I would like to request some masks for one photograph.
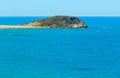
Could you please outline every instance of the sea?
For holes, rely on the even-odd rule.
[[[88,25],[88,28],[45,28],[17,29],[0,29],[0,78],[120,78],[120,17],[91,17],[84,16],[80,17],[78,17],[82,20]],[[0,17],[0,25],[15,25],[33,22],[34,20],[48,18],[44,16],[39,16],[37,17]]]

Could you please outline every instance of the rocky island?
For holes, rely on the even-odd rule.
[[[55,16],[48,18],[44,19],[40,19],[36,20],[32,23],[28,24],[24,24],[28,26],[34,26],[39,27],[43,28],[41,27],[46,28],[87,28],[87,26],[83,21],[76,17],[64,16]]]
[[[9,25],[5,26],[0,26],[0,28],[87,28],[88,27],[83,21],[76,17],[64,16],[52,16],[54,17],[50,17],[45,19],[40,19],[36,20],[31,23],[25,23],[24,25],[12,26],[7,26]]]

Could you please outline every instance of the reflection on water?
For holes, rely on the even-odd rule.
[[[0,36],[32,36],[32,35],[20,34],[0,34]]]

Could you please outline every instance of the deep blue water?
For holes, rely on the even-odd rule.
[[[90,27],[86,29],[67,29],[61,28],[45,29],[0,29],[0,78],[120,78],[120,17],[81,17],[81,19]],[[5,18],[1,17],[0,21],[5,20],[2,22],[0,22],[0,24],[11,24],[13,25],[25,23],[27,19],[29,23],[39,17],[32,17],[20,18],[20,22],[18,18]],[[14,21],[4,21],[7,20],[11,20],[14,19]]]

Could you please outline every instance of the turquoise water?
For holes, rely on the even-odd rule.
[[[89,27],[88,29],[66,29],[62,28],[62,29],[58,28],[52,29],[0,29],[0,78],[120,78],[120,21],[120,17],[81,17],[82,21],[83,19]]]
[[[22,17],[18,16],[20,17],[0,17],[0,25],[7,25],[5,24],[10,25],[16,25],[21,24],[30,23],[36,20],[37,19],[42,18],[40,19],[48,18],[46,16],[36,17],[38,16],[34,17]]]

